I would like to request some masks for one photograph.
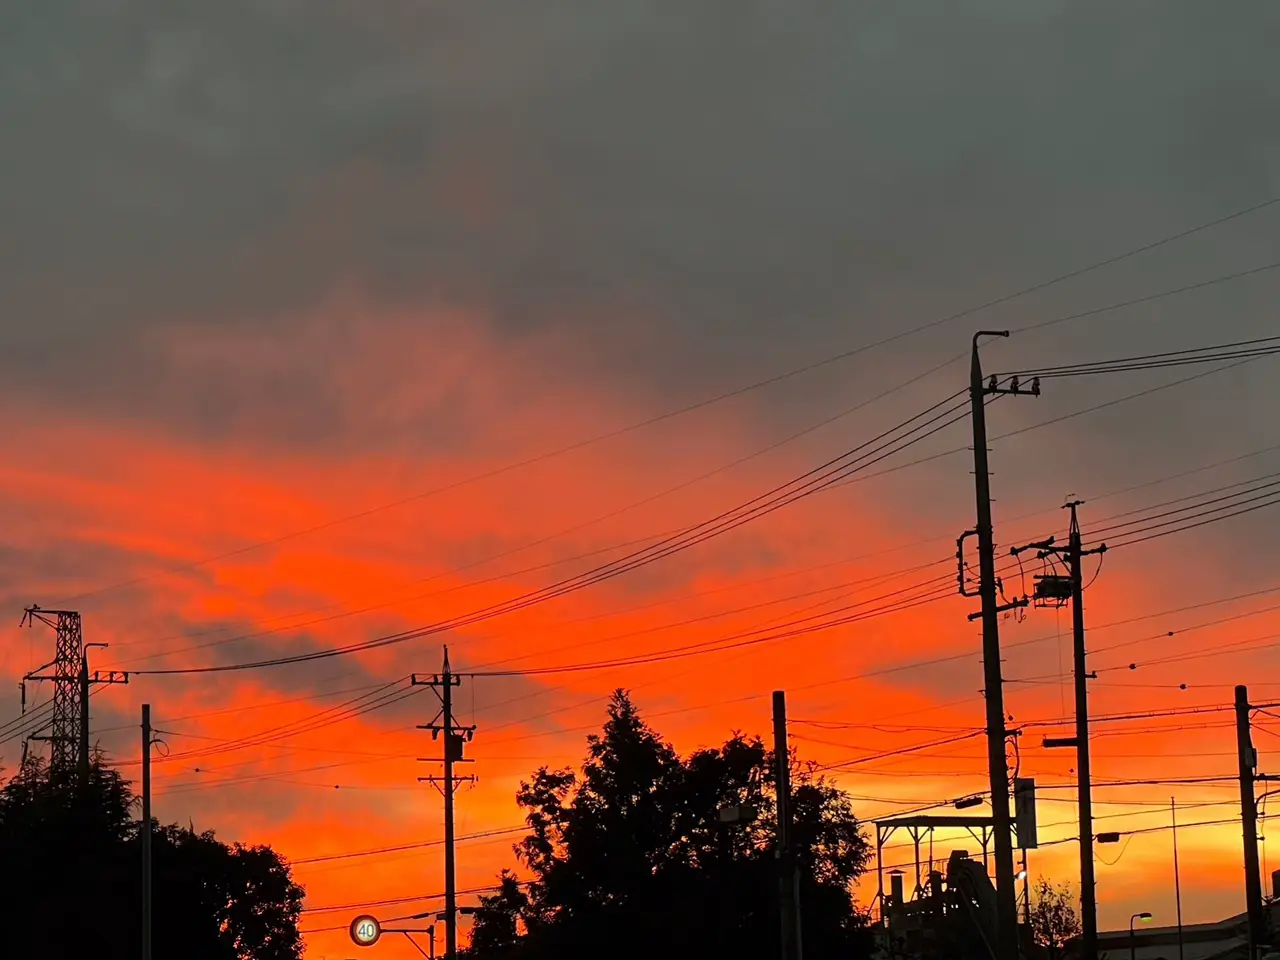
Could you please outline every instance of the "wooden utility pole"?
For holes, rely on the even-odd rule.
[[[801,960],[802,952],[798,874],[792,835],[792,811],[789,769],[789,749],[787,729],[785,691],[774,691],[772,695],[776,791],[777,795],[776,857],[778,868],[779,910],[782,960]]]
[[[1022,388],[1016,379],[1002,388],[994,380],[985,384],[978,348],[980,337],[1008,337],[1008,331],[979,331],[972,339],[970,390],[977,526],[959,539],[960,593],[967,595],[962,543],[967,536],[977,535],[980,573],[978,595],[981,601],[982,639],[989,775],[996,879],[996,940],[997,960],[1017,960],[1019,954],[1015,878],[1009,802],[1010,783],[1006,755],[1007,730],[1003,700],[999,615],[1002,609],[1025,605],[1026,600],[1002,607],[997,596],[985,412],[986,396],[998,394],[1039,394],[1039,381],[1033,381],[1030,388]]]
[[[1245,885],[1249,940],[1249,959],[1254,960],[1265,935],[1258,843],[1255,774],[1257,755],[1251,741],[1251,709],[1246,685],[1237,685],[1235,689],[1235,703],[1245,878]]]
[[[457,909],[454,811],[454,798],[457,787],[460,783],[476,781],[474,776],[454,776],[454,763],[472,762],[463,757],[465,743],[473,738],[475,726],[457,726],[453,712],[453,689],[461,684],[461,678],[452,672],[446,646],[441,673],[420,679],[416,674],[411,677],[411,685],[431,687],[440,701],[441,708],[433,722],[417,727],[431,731],[433,740],[444,734],[443,758],[418,758],[424,762],[443,762],[443,776],[420,777],[419,781],[432,783],[441,791],[444,801],[445,838],[445,909],[444,913],[446,937],[445,960],[457,960]]]

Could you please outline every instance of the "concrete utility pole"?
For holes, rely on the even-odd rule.
[[[1245,876],[1245,884],[1249,939],[1249,959],[1254,960],[1264,939],[1265,931],[1259,858],[1255,785],[1255,771],[1257,764],[1257,755],[1251,741],[1251,709],[1246,685],[1237,685],[1235,689],[1235,704]]]
[[[142,864],[142,960],[152,960],[152,852],[151,848],[152,832],[151,803],[151,748],[153,741],[149,704],[142,704],[142,828],[141,832]]]
[[[1073,737],[1044,739],[1045,747],[1074,747],[1077,752],[1077,784],[1081,889],[1081,960],[1097,960],[1097,914],[1091,786],[1091,775],[1087,681],[1093,677],[1087,670],[1083,602],[1083,582],[1082,561],[1085,556],[1105,554],[1106,544],[1090,550],[1083,549],[1077,509],[1083,501],[1071,501],[1063,506],[1070,511],[1069,539],[1066,548],[1055,547],[1053,537],[1011,550],[1014,556],[1027,549],[1037,549],[1037,560],[1058,556],[1066,560],[1068,576],[1047,575],[1036,577],[1035,599],[1059,605],[1069,598],[1072,604],[1073,624],[1073,668],[1075,697],[1076,731]]]
[[[1174,871],[1177,937],[1179,960],[1184,960],[1184,943],[1180,883],[1180,875],[1177,833],[1176,798],[1171,797],[1171,821],[1173,848],[1173,867]]]
[[[1073,661],[1076,719],[1077,781],[1079,820],[1082,910],[1082,960],[1094,960],[1097,956],[1097,909],[1093,846],[1093,824],[1091,798],[1091,772],[1087,681],[1091,675],[1087,672],[1083,604],[1082,559],[1084,555],[1105,553],[1105,543],[1094,550],[1083,551],[1077,513],[1078,501],[1067,503],[1071,516],[1067,557],[1072,589],[1073,639]]]
[[[972,596],[967,590],[962,543],[971,534],[978,538],[980,578],[979,588],[982,628],[988,756],[995,861],[997,916],[997,960],[1017,960],[1019,953],[1015,880],[1009,801],[1010,782],[1006,754],[1007,731],[1003,701],[1001,657],[999,638],[999,613],[1027,603],[1024,599],[1001,607],[997,596],[985,412],[985,397],[998,394],[1039,395],[1039,381],[1034,379],[1030,388],[1021,387],[1016,378],[1002,388],[994,378],[985,384],[978,349],[979,338],[992,336],[1007,337],[1009,331],[979,331],[972,339],[970,390],[977,525],[960,538],[958,552],[960,593]]]
[[[790,793],[789,758],[785,695],[784,691],[774,691],[772,695],[773,715],[775,771],[777,798],[776,857],[778,865],[779,903],[782,960],[802,960],[802,951],[799,894],[799,880],[792,837],[792,809]]]
[[[441,673],[420,679],[415,673],[411,678],[411,685],[431,687],[440,701],[441,708],[433,722],[417,727],[431,731],[433,740],[444,734],[443,758],[418,758],[423,762],[443,762],[443,776],[420,777],[419,781],[432,783],[440,790],[444,799],[445,843],[445,908],[444,915],[446,935],[445,960],[457,960],[457,921],[458,915],[456,888],[454,810],[454,795],[459,783],[476,781],[474,776],[454,776],[454,763],[473,762],[464,758],[464,743],[474,738],[475,726],[457,726],[453,712],[453,688],[460,685],[462,678],[452,672],[446,646]]]
[[[90,715],[89,702],[92,684],[105,684],[128,683],[128,673],[120,671],[96,672],[90,675],[87,650],[94,647],[106,649],[109,644],[99,643],[83,643],[79,678],[80,686],[79,718],[80,722],[79,745],[79,767],[81,776],[87,784],[90,771]]]

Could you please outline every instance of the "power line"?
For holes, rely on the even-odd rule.
[[[603,442],[746,394],[804,374],[1049,288],[1081,276],[1258,212],[1280,202],[1280,197],[1272,197],[1250,206],[1062,273],[1050,278],[971,306],[870,343],[841,352],[793,369],[633,423],[419,493],[272,538],[206,557],[201,560],[140,577],[135,577],[66,598],[67,602],[91,597],[151,580],[157,576],[183,572],[370,516],[517,470]]]
[[[265,731],[251,738],[243,738],[239,741],[226,744],[217,750],[207,750],[190,752],[176,756],[172,759],[180,759],[204,755],[208,755],[213,752],[223,752],[234,749],[240,749],[260,745],[267,745],[276,740],[306,732],[311,729],[316,729],[348,718],[347,714],[337,713],[339,714],[327,716],[323,713],[304,721],[295,721],[293,725],[287,725],[282,729],[273,728],[269,731]],[[962,654],[955,657],[935,658],[928,661],[897,666],[881,671],[873,671],[869,674],[862,674],[855,678],[842,678],[842,680],[830,682],[840,682],[844,680],[860,678],[864,676],[884,673],[902,669],[907,669],[927,663],[945,662],[947,660],[967,658],[970,654]],[[911,605],[917,605],[921,601],[927,601],[931,599],[930,594],[926,592],[923,594],[917,593],[914,597],[906,598]],[[900,608],[902,604],[890,604],[872,612],[878,613],[891,612],[895,609]],[[870,601],[864,601],[860,604],[851,605],[853,608],[886,599],[884,596]],[[367,708],[352,713],[348,716],[358,716],[360,712],[367,712]],[[340,704],[338,708],[330,708],[340,712],[345,705]],[[930,585],[927,581],[921,587],[927,590]],[[1146,619],[1144,618],[1130,618],[1127,622],[1131,622],[1136,619]],[[1021,641],[1019,645],[1027,643],[1036,641]],[[375,703],[370,706],[375,708],[379,705]],[[582,666],[599,666],[594,664]],[[899,594],[905,591],[894,591]],[[1101,625],[1099,629],[1109,625]],[[1195,606],[1203,606],[1204,604],[1192,605]],[[861,616],[866,616],[865,610]],[[271,735],[275,729],[275,736]],[[1209,601],[1213,603],[1222,601]],[[710,641],[715,644],[718,641]]]
[[[1260,274],[1280,268],[1280,261],[1276,261],[1224,275],[1217,276],[1175,288],[1133,298],[1101,308],[1096,308],[1040,321],[1029,323],[1011,330],[1012,333],[1023,333],[1043,329],[1070,321],[1092,317],[1101,313],[1144,304]]]
[[[291,860],[292,865],[303,865],[385,855],[386,854],[444,846],[444,839],[426,841],[345,852]],[[528,830],[527,825],[522,824],[513,826],[493,829],[459,836],[454,839],[459,842],[503,836]]]
[[[187,674],[232,671],[305,662],[399,643],[509,613],[607,580],[724,533],[789,503],[838,483],[841,477],[876,462],[962,419],[964,415],[952,416],[963,404],[934,413],[959,394],[953,395],[859,447],[749,502],[694,526],[672,538],[637,553],[516,598],[446,622],[336,648],[293,656],[243,663],[135,671],[140,674]],[[1241,361],[1151,388],[1003,435],[1008,437],[1188,382],[1249,361]],[[895,440],[870,450],[880,455],[868,461],[866,455],[841,466],[851,455],[902,430],[931,413],[935,415]],[[939,426],[912,437],[912,433],[947,417]],[[1202,522],[1157,535],[1166,535],[1206,524]],[[1119,547],[1154,538],[1150,536],[1113,545]],[[895,448],[884,451],[898,441],[903,441]]]
[[[1017,371],[1017,376],[1045,379],[1134,371],[1250,357],[1273,355],[1280,351],[1280,337],[1267,337],[1171,351],[1103,360],[1053,366]],[[1001,379],[1008,375],[996,375]],[[1280,267],[1280,261],[1273,266]]]
[[[965,354],[960,354],[883,392],[729,463],[612,511],[505,551],[411,582],[428,583],[448,575],[476,568],[549,542],[617,517],[724,472],[792,442],[921,380],[962,359]],[[440,595],[566,564],[616,550],[653,542],[681,532],[682,527],[668,531],[599,548],[571,557],[544,562],[516,571],[446,588],[368,605],[331,615],[224,639],[172,652],[183,652],[242,641],[376,611],[401,603]],[[205,635],[226,628],[215,628],[201,631],[189,631],[151,640],[126,641],[118,646]],[[343,606],[341,604],[329,604],[324,606],[271,618],[267,622],[290,619]],[[123,662],[132,663],[168,655],[163,652]]]
[[[830,486],[833,480],[881,460],[962,419],[961,404],[953,404],[954,395],[839,456],[732,509],[687,528],[679,534],[624,557],[544,587],[450,620],[358,643],[292,656],[242,663],[182,668],[147,669],[134,672],[140,675],[163,675],[223,672],[307,662],[396,644],[507,614],[611,579],[720,535]]]

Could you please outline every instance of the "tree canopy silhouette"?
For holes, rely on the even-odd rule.
[[[514,850],[528,880],[503,870],[496,893],[480,898],[469,953],[478,960],[540,960],[570,956],[649,957],[776,957],[778,948],[773,758],[760,739],[734,735],[719,748],[700,750],[683,759],[644,722],[626,692],[614,693],[602,733],[588,737],[588,753],[580,771],[539,769],[516,794],[530,831]],[[829,783],[798,767],[791,777],[805,956],[852,960],[870,953],[866,917],[853,902],[851,886],[867,865],[870,850],[846,796]],[[756,811],[755,819],[721,824],[717,811],[731,804]]]
[[[55,958],[92,956],[104,960],[133,960],[139,955],[141,918],[141,855],[138,823],[130,816],[134,798],[127,782],[98,758],[86,784],[77,775],[54,775],[42,764],[31,760],[0,789],[0,860],[9,879],[0,909],[7,955]],[[153,944],[155,957],[181,957],[185,960],[297,960],[303,951],[297,925],[304,890],[292,881],[288,865],[270,847],[223,844],[209,831],[153,825]]]
[[[1040,877],[1034,886],[1031,897],[1030,922],[1033,941],[1043,949],[1048,960],[1058,960],[1067,955],[1069,942],[1081,934],[1081,923],[1074,906],[1076,898],[1070,885],[1066,883],[1055,886],[1048,878]]]

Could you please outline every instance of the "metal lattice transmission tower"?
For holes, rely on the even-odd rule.
[[[46,624],[56,632],[55,659],[23,677],[24,709],[25,705],[25,684],[29,681],[49,681],[53,683],[52,713],[47,726],[41,727],[28,739],[50,742],[50,770],[65,771],[72,769],[77,763],[83,709],[87,709],[80,696],[80,675],[84,654],[81,618],[77,611],[45,610],[33,605],[25,610],[22,625],[33,626],[36,621]]]

